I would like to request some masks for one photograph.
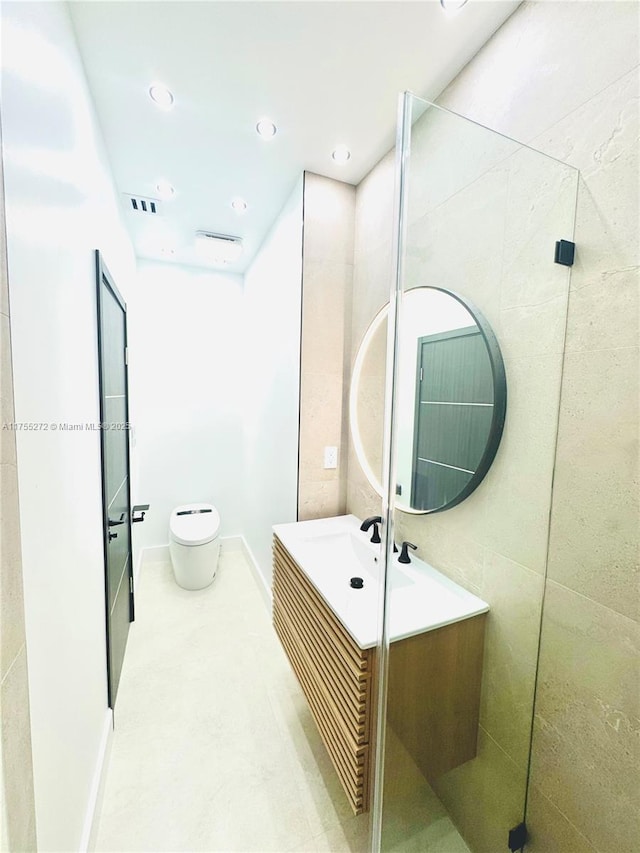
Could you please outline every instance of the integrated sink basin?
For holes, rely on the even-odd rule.
[[[361,649],[373,648],[378,642],[378,610],[381,578],[384,561],[380,545],[370,543],[370,534],[360,531],[361,521],[353,515],[276,525],[272,530]],[[488,604],[463,588],[412,553],[410,564],[399,564],[396,555],[390,567],[390,641],[394,642],[485,613],[489,610]],[[350,586],[351,577],[361,577],[364,583],[361,589]]]

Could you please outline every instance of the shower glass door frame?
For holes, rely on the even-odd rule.
[[[562,162],[405,91],[399,98],[395,159],[396,177],[393,246],[394,265],[388,312],[383,460],[382,543],[385,570],[379,605],[379,650],[375,779],[371,825],[371,850],[384,850],[389,804],[384,780],[387,761],[391,596],[390,572],[395,541],[424,533],[419,556],[463,586],[446,546],[461,529],[482,557],[482,572],[466,586],[489,602],[477,757],[431,783],[460,837],[472,852],[490,847],[508,850],[508,831],[525,820],[530,766],[534,707],[549,532],[549,522],[564,350],[570,271],[567,266],[554,266],[554,240],[573,240],[578,172]],[[420,285],[448,288],[472,299],[488,315],[503,349],[509,392],[505,436],[485,483],[454,514],[408,515],[398,509],[396,495],[399,421],[398,403],[399,355],[404,292]],[[533,495],[531,513],[516,500],[529,489],[526,469],[521,472],[522,483],[512,473],[524,457],[520,445],[527,440],[524,418],[532,399],[538,399],[540,428],[546,443],[533,451],[534,462],[539,459],[542,487]],[[493,225],[501,237],[478,248],[479,267],[489,258],[497,274],[481,285],[474,280],[476,265],[468,264],[469,275],[454,277],[458,258],[438,247],[440,242],[453,246],[474,240],[483,225]],[[518,793],[492,814],[470,801],[475,797],[482,804],[483,790],[474,790],[496,770],[492,749],[513,775]],[[513,639],[522,628],[508,615],[510,606],[521,615],[527,637],[506,651],[499,632]],[[521,524],[523,545],[500,526],[499,518],[514,511],[513,524]],[[519,731],[509,731],[503,717],[512,705]],[[470,827],[474,811],[484,825],[475,837]],[[497,673],[502,666],[509,683],[502,696]],[[476,525],[475,532],[461,526],[465,519]],[[529,597],[528,610],[517,596]]]

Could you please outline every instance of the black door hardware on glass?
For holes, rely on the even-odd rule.
[[[373,533],[370,542],[377,544],[381,542],[378,525],[382,523],[382,518],[379,516],[375,516],[367,518],[363,521],[360,527],[360,530],[366,532],[373,526]]]
[[[562,240],[556,242],[554,260],[555,263],[567,266],[572,266],[575,259],[575,243],[570,241]]]
[[[125,513],[121,513],[119,520],[114,520],[108,517],[108,528],[124,524],[126,523],[126,517]],[[118,533],[111,532],[109,529],[108,537],[108,541],[110,542],[118,537]]]
[[[417,550],[417,546],[407,541],[403,541],[401,548],[401,552],[399,557],[398,562],[406,564],[412,562],[408,553],[408,548],[415,550]]]
[[[512,853],[516,853],[516,851],[521,851],[528,839],[528,833],[526,823],[522,822],[509,831],[508,840],[508,845],[509,849]]]

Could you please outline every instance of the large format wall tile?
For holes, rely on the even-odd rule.
[[[345,349],[350,343],[351,294],[353,274],[353,248],[355,193],[353,186],[306,172],[304,186],[304,214],[299,459],[298,516],[302,519],[337,515],[344,510],[346,496],[347,452],[344,440],[343,409],[345,398],[345,362],[349,360]],[[323,451],[326,446],[338,447],[338,463],[336,469],[325,469]]]
[[[548,577],[631,618],[640,619],[640,594],[638,567],[638,519],[639,515],[638,438],[639,357],[637,348],[566,354],[552,514]]]
[[[640,625],[553,582],[548,582],[545,601],[533,748],[532,783],[602,852],[633,853],[640,835],[640,690]]]
[[[394,221],[395,163],[395,148],[383,157],[357,187],[356,195],[354,239],[354,256],[367,253],[377,248],[380,244],[392,242]]]
[[[406,513],[397,511],[395,515],[395,538],[398,543],[406,540],[418,545],[417,556],[432,565],[448,577],[475,594],[480,595],[483,585],[485,550],[481,544],[470,536],[446,523],[444,515],[425,516]]]
[[[16,464],[16,448],[15,433],[7,427],[14,421],[13,389],[10,333],[10,321],[6,315],[0,313],[0,426],[6,428],[0,428],[0,462],[7,464]],[[0,291],[7,290],[0,286]]]
[[[353,288],[351,341],[351,355],[353,363],[365,332],[378,311],[388,302],[392,283],[393,261],[391,242],[383,242],[369,252],[355,255]]]
[[[31,751],[31,740],[26,649],[24,645],[2,682],[0,706],[2,710],[1,728],[2,746],[1,754],[8,823],[6,830],[12,851],[36,851],[36,834]]]
[[[474,185],[489,172],[494,172],[516,152],[521,148],[518,144],[472,122],[468,122],[435,107],[425,111],[411,128],[411,149],[408,176],[408,213],[411,221],[447,203],[453,203],[458,193],[473,191]],[[473,242],[476,234],[472,231],[466,235],[468,241]],[[458,246],[465,249],[465,244],[461,241]],[[500,251],[502,245],[496,245],[496,251]]]
[[[505,365],[507,377],[507,414],[501,445],[486,480],[485,542],[493,550],[535,571],[544,572],[547,552],[549,510],[560,390],[561,356],[557,354],[529,359],[515,359]]]
[[[490,170],[435,208],[424,211],[410,203],[408,212],[409,224],[407,234],[404,285],[405,289],[426,285],[446,288],[462,295],[473,302],[493,325],[498,324],[506,207],[509,173],[506,168],[497,167]]]
[[[569,1],[547,3],[525,2],[457,77],[438,100],[444,106],[521,141],[529,142],[637,65],[639,28],[636,2],[609,2],[577,3]]]
[[[574,266],[571,271],[571,289],[578,289],[614,271],[637,268],[640,261],[638,255],[637,234],[628,235],[628,220],[620,230],[615,221],[611,221],[609,212],[604,209],[598,196],[594,194],[595,190],[593,178],[586,181],[582,176],[579,182],[578,201],[575,231],[576,253]],[[629,221],[633,221],[633,211],[628,212]],[[619,197],[624,198],[624,190]]]
[[[569,295],[569,308],[566,338],[566,352],[573,352],[631,347],[637,346],[640,323],[640,267],[597,273],[590,277],[585,274],[581,275]]]
[[[342,401],[342,376],[318,373],[305,373],[301,398],[301,410],[303,414],[300,426],[300,446],[299,475],[301,482],[334,480],[338,478],[338,469],[323,469],[323,450],[326,445],[340,447],[341,435]],[[338,465],[343,462],[339,453]]]
[[[405,853],[424,851],[431,853],[469,853],[469,849],[456,830],[444,806],[435,794],[390,725],[386,725],[385,752],[382,851]]]
[[[589,842],[540,791],[536,786],[532,785],[528,789],[527,820],[530,836],[526,846],[527,853],[596,853],[595,849]]]
[[[616,162],[623,153],[637,150],[638,118],[638,101],[640,82],[637,67],[619,77],[582,103],[534,140],[533,145],[554,157],[579,169],[584,179]],[[629,186],[625,196],[630,202],[633,196],[633,186]]]
[[[486,551],[481,596],[490,606],[486,629],[480,723],[491,736],[519,766],[526,766],[529,753],[544,580],[541,575],[490,551]]]
[[[9,315],[9,299],[8,288],[5,281],[0,287],[0,314],[7,316]],[[5,270],[7,262],[6,255],[6,244],[4,238],[0,240],[0,270]],[[0,219],[0,225],[2,228],[4,234],[4,222]],[[2,177],[1,170],[0,172],[0,180]]]
[[[474,759],[449,772],[431,784],[445,805],[456,826],[463,836],[473,853],[493,853],[506,849],[509,830],[518,824],[522,819],[526,780],[526,765],[519,768],[480,726],[478,741],[478,754]]]
[[[301,366],[302,373],[308,371],[338,374],[342,380],[343,370],[343,354],[345,335],[345,312],[343,306],[350,292],[353,269],[352,265],[333,261],[323,261],[305,260],[304,267],[303,312]]]
[[[354,217],[355,190],[351,185],[307,172],[305,176],[304,229],[304,259],[320,261],[330,260],[346,264],[352,264],[354,249]]]
[[[10,429],[1,428],[15,421],[14,408],[7,271],[3,166],[0,155],[0,679],[2,683],[0,701],[0,821],[2,825],[0,845],[9,850],[31,851],[36,849],[36,834],[27,665],[25,641],[24,610],[15,433]]]
[[[503,309],[523,306],[542,305],[566,292],[568,275],[565,267],[554,263],[555,242],[561,239],[571,239],[574,220],[578,174],[576,170],[523,146],[509,161],[509,186],[503,242],[504,261],[503,265],[501,303]],[[561,339],[558,349],[563,348]]]
[[[639,102],[640,76],[635,68],[590,99],[535,140],[534,145],[579,169],[581,174],[576,227],[577,254],[572,273],[572,287],[580,287],[583,275],[592,280],[597,272],[623,269],[640,264],[640,243],[637,230],[639,199],[637,178],[640,158],[639,137]]]
[[[3,464],[0,467],[0,564],[1,568],[0,581],[0,677],[4,677],[25,641],[24,612],[18,497],[17,471],[15,465]]]
[[[346,511],[361,519],[381,513],[381,497],[375,491],[367,479],[357,459],[351,436],[348,441],[348,467],[347,490],[347,506]]]

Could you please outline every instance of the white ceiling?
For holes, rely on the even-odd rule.
[[[252,259],[303,169],[357,184],[394,143],[398,93],[407,89],[425,98],[436,97],[518,6],[520,0],[472,0],[455,15],[445,13],[437,0],[327,0],[323,2],[234,0],[223,2],[71,2],[70,9],[119,192],[158,197],[154,185],[163,177],[177,189],[173,199],[162,204],[162,216],[156,218],[126,212],[126,221],[139,257],[168,260],[160,248],[175,248],[174,262],[202,265],[194,249],[193,232],[202,230],[242,237],[245,247],[242,258],[227,269],[241,273]],[[160,112],[147,95],[153,81],[163,81],[175,94],[175,106],[170,112]],[[254,132],[258,118],[269,115],[279,128],[276,137],[266,143]],[[353,153],[350,161],[341,167],[333,162],[330,154],[337,143],[346,143]],[[239,195],[250,205],[242,217],[232,211],[229,201]]]

